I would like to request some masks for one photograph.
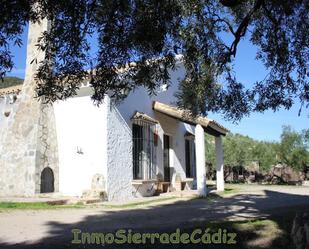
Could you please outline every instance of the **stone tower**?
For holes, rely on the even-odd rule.
[[[53,189],[56,193],[59,188],[58,178],[59,173],[58,166],[57,142],[54,118],[54,114],[52,105],[45,105],[37,99],[35,91],[37,83],[35,77],[40,62],[44,60],[45,54],[37,49],[38,38],[42,35],[43,32],[48,30],[49,24],[48,20],[42,20],[40,23],[29,23],[26,67],[25,78],[20,96],[16,103],[17,105],[16,112],[11,114],[6,125],[0,133],[0,196],[32,196],[41,192],[41,178],[42,170],[46,168],[53,173]]]

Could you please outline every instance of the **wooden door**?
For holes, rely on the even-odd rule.
[[[169,182],[170,182],[170,137],[168,135],[164,135],[164,142],[163,155],[164,173],[164,181]]]

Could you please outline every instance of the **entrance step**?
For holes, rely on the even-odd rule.
[[[159,194],[164,193],[171,192],[171,183],[169,182],[159,182],[157,183],[157,187],[155,193],[155,194]]]

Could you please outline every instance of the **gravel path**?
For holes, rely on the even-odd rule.
[[[133,209],[127,209],[119,210],[102,208],[102,207],[79,209],[41,210],[37,211],[25,210],[5,211],[0,213],[0,248],[68,248],[71,244],[72,236],[71,229],[78,228],[85,232],[112,232],[121,228],[126,229],[130,228],[137,231],[153,231],[153,232],[187,226],[193,226],[199,222],[205,222],[213,220],[221,220],[244,219],[252,217],[266,217],[274,212],[284,211],[284,207],[296,205],[309,205],[309,187],[275,186],[252,186],[244,185],[239,187],[240,192],[220,198],[210,199],[197,199],[193,200],[183,199],[177,199]]]

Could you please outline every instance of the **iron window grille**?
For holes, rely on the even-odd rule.
[[[134,119],[132,128],[133,146],[133,175],[134,179],[148,180],[155,179],[156,174],[155,163],[156,148],[154,144],[154,136],[156,125],[150,122],[138,119]]]

